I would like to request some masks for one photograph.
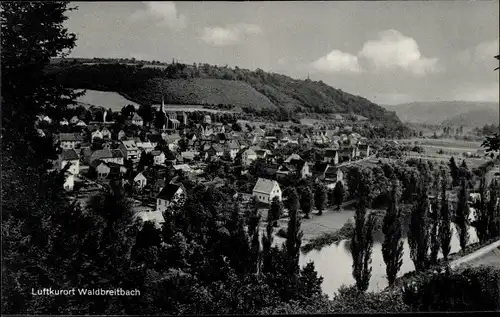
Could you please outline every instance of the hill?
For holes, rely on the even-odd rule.
[[[444,121],[450,119],[455,116],[466,113],[472,110],[487,109],[498,109],[498,103],[488,102],[451,101],[443,101],[441,102],[417,102],[395,105],[384,105],[385,108],[390,111],[395,111],[399,118],[404,122],[424,124],[440,125]]]
[[[443,121],[442,126],[454,126],[477,127],[482,127],[486,125],[498,124],[499,113],[498,108],[494,109],[488,108],[482,109],[476,109],[454,116],[447,120]]]
[[[129,99],[139,103],[161,103],[161,95],[164,94],[167,102],[182,104],[230,104],[237,107],[253,110],[260,109],[273,109],[290,113],[348,113],[360,115],[382,125],[389,125],[401,126],[401,122],[394,112],[390,112],[364,98],[347,93],[329,86],[320,81],[300,80],[278,74],[265,72],[259,69],[252,71],[244,69],[201,64],[190,65],[175,63],[156,67],[150,64],[127,65],[119,63],[95,63],[94,59],[90,64],[79,63],[77,59],[69,63],[54,63],[46,71],[55,74],[59,83],[67,87],[117,92]]]

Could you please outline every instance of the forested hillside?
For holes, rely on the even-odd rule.
[[[184,104],[208,103],[213,104],[232,104],[239,107],[247,107],[257,109],[282,108],[288,111],[310,113],[356,113],[379,123],[401,125],[395,113],[388,111],[364,98],[347,93],[329,86],[320,81],[299,80],[278,74],[265,72],[259,69],[252,71],[244,69],[215,66],[206,64],[187,65],[173,62],[166,67],[147,67],[143,64],[132,65],[101,63],[82,64],[75,60],[71,63],[55,63],[50,66],[49,72],[56,72],[59,82],[68,87],[112,91],[116,91],[137,102],[145,102],[160,103],[161,94],[165,94],[166,101]]]
[[[447,120],[442,123],[443,126],[457,126],[478,127],[482,127],[486,125],[497,124],[499,119],[499,115],[498,108],[494,109],[490,108],[481,108],[479,109],[473,109],[467,112],[456,115]]]

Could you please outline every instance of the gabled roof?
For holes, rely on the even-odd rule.
[[[302,159],[299,155],[294,153],[295,154],[291,154],[285,161],[287,163],[291,162],[293,160],[302,160]]]
[[[251,149],[248,149],[244,150],[244,154],[246,151],[247,155],[257,155],[255,151],[254,150],[250,148]]]
[[[123,145],[124,145],[127,150],[133,150],[137,149],[136,143],[132,140],[123,140],[121,141]]]
[[[325,157],[330,158],[334,158],[337,154],[338,151],[336,149],[328,148],[330,149],[326,149],[325,153]]]
[[[75,160],[79,160],[79,158],[78,153],[73,149],[69,149],[71,150],[63,150],[61,154],[61,159],[67,161]]]
[[[60,141],[83,141],[83,137],[79,134],[77,133],[60,133],[59,136]]]
[[[271,192],[275,185],[277,185],[279,186],[277,182],[276,181],[263,178],[259,178],[253,189],[253,192],[265,193],[266,194],[271,194]]]
[[[173,184],[167,184],[160,192],[157,196],[158,199],[161,199],[169,201],[172,200],[172,199],[179,188],[181,188],[181,185]]]
[[[112,157],[115,158],[121,158],[123,157],[123,153],[120,150],[116,149],[112,149],[111,152]]]
[[[94,160],[97,159],[113,158],[113,154],[110,149],[101,149],[93,152],[91,156]]]
[[[94,169],[98,167],[99,165],[103,164],[107,166],[106,163],[99,159],[97,159],[95,160],[90,163],[90,167],[94,168]]]
[[[162,154],[163,152],[159,150],[153,150],[152,152],[151,150],[151,154],[154,158],[154,156],[158,156]]]
[[[219,145],[217,144],[215,144],[211,146],[215,151],[215,152],[219,153],[217,152],[224,152],[223,148]]]
[[[143,119],[136,113],[135,112],[132,118],[133,121],[143,121]]]

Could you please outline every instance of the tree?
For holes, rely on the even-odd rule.
[[[411,258],[414,263],[416,271],[424,271],[428,266],[429,234],[428,227],[429,223],[428,218],[429,203],[427,183],[420,181],[418,193],[418,198],[412,209],[410,223],[410,228],[408,234],[408,241],[410,248],[410,254]]]
[[[479,192],[479,198],[474,203],[474,208],[476,212],[476,217],[475,226],[478,238],[481,243],[485,243],[490,237],[488,230],[489,228],[489,224],[492,222],[491,215],[487,207],[486,194],[486,180],[484,176],[482,176],[480,181]]]
[[[487,231],[490,238],[496,238],[500,237],[500,206],[499,202],[500,196],[500,187],[498,182],[495,178],[491,183],[489,189],[489,198],[487,208],[488,208],[488,212],[491,218]]]
[[[311,190],[309,186],[307,186],[301,191],[300,200],[300,206],[302,211],[305,215],[304,218],[309,219],[309,213],[311,212],[313,205],[313,195]]]
[[[337,205],[339,210],[344,200],[345,194],[345,190],[342,182],[340,181],[338,181],[335,186],[334,191],[335,202]]]
[[[373,231],[375,223],[375,218],[373,214],[368,215],[368,220],[366,219],[367,207],[370,203],[371,187],[371,171],[364,169],[358,169],[353,176],[356,178],[357,188],[353,191],[357,196],[357,202],[355,214],[355,226],[351,242],[351,251],[353,259],[353,276],[355,280],[358,291],[365,292],[368,288],[372,269],[370,265],[371,261],[371,256],[373,244]]]
[[[389,207],[384,217],[382,231],[384,234],[384,240],[382,246],[383,259],[386,264],[386,272],[389,286],[392,286],[401,267],[403,262],[403,246],[402,233],[401,214],[398,205],[398,200],[400,193],[399,183],[397,179],[393,180],[393,185]]]
[[[435,200],[431,203],[430,220],[431,223],[430,234],[430,264],[434,265],[437,264],[439,249],[440,251],[440,243],[438,234],[439,226],[439,221],[440,223],[439,216],[440,211],[437,194]]]
[[[449,163],[450,171],[452,178],[452,186],[454,187],[459,185],[459,170],[454,158],[455,157],[451,157]]]
[[[325,209],[327,202],[327,189],[323,184],[319,184],[316,186],[316,190],[314,195],[315,205],[318,210],[318,215],[322,215],[324,209]]]
[[[441,196],[440,194],[441,201],[440,208],[439,237],[439,241],[444,260],[447,261],[451,248],[451,239],[452,235],[451,222],[451,217],[447,197],[446,198],[447,180],[446,173],[443,169],[442,176]]]
[[[284,247],[284,250],[287,258],[285,270],[289,276],[297,276],[299,269],[299,264],[300,248],[302,240],[302,232],[300,229],[301,222],[298,216],[298,207],[299,207],[297,191],[293,187],[288,195],[288,210],[289,218],[287,231],[287,235]]]
[[[262,270],[264,274],[271,272],[273,268],[273,255],[271,249],[273,242],[273,230],[274,226],[273,223],[276,218],[274,217],[272,212],[269,212],[267,219],[266,230],[262,237],[262,246],[263,250],[262,255]],[[275,201],[273,198],[273,204]]]
[[[153,109],[151,105],[149,104],[143,104],[141,105],[140,105],[138,110],[137,112],[139,116],[143,119],[145,125],[148,125],[153,121],[154,115]]]
[[[470,214],[468,203],[469,192],[468,189],[468,183],[465,178],[461,178],[461,186],[458,197],[458,203],[456,212],[455,221],[458,236],[461,249],[464,250],[468,243],[469,239],[469,212]]]
[[[248,263],[248,259],[250,255],[250,247],[248,241],[248,235],[244,227],[244,223],[238,203],[235,203],[228,226],[228,230],[230,234],[228,242],[229,242],[231,246],[229,255],[228,253],[229,260],[236,273],[241,275],[246,274],[249,267]]]
[[[130,119],[132,116],[136,111],[134,105],[129,104],[129,105],[122,107],[121,112],[122,114],[126,119]]]
[[[283,212],[283,204],[279,198],[278,197],[274,197],[271,203],[271,208],[270,206],[268,221],[271,221],[273,227],[278,227],[278,221],[280,218]]]

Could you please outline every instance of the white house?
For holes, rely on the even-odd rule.
[[[103,133],[99,130],[97,130],[92,132],[91,137],[92,142],[94,142],[94,139],[101,139],[102,141],[103,137]]]
[[[63,118],[59,123],[61,126],[67,126],[69,124],[67,120]]]
[[[304,160],[299,156],[301,155],[296,154],[292,154],[283,162],[285,163],[289,163],[293,160]]]
[[[80,121],[78,117],[77,116],[73,116],[70,120],[71,125],[72,124],[76,124]]]
[[[63,186],[66,191],[73,191],[74,185],[74,175],[69,172],[66,172],[65,174],[65,178]]]
[[[125,158],[125,159],[130,160],[135,163],[139,161],[139,156],[140,152],[134,141],[130,140],[122,140],[119,146],[119,148],[123,154]]]
[[[78,175],[79,173],[79,157],[77,152],[73,149],[68,149],[70,150],[63,150],[59,158],[59,165],[61,170],[64,169],[67,164],[70,164],[70,166],[67,171],[73,175]]]
[[[60,133],[59,136],[60,146],[64,149],[73,149],[79,145],[83,142],[83,138],[80,134],[74,133]]]
[[[138,126],[143,126],[143,119],[136,113],[134,113],[134,114],[131,121],[132,124]]]
[[[248,166],[254,161],[257,159],[257,155],[254,150],[250,149],[246,149],[242,154],[242,159],[243,165]]]
[[[268,204],[270,204],[273,198],[278,197],[280,201],[282,198],[282,193],[279,185],[277,181],[261,178],[259,178],[252,191],[254,197],[256,197],[258,201]]]
[[[86,127],[87,125],[86,123],[80,120],[79,120],[76,125],[76,126],[81,127]]]
[[[132,179],[133,181],[134,186],[140,190],[141,190],[146,186],[147,182],[147,180],[143,173],[139,172],[137,173],[135,173]]]
[[[185,190],[184,190],[182,185],[172,184],[167,184],[160,192],[157,196],[157,206],[156,211],[166,211],[169,206],[173,203],[179,201],[180,198],[185,194]]]
[[[153,155],[154,165],[161,165],[165,164],[165,159],[166,159],[165,155],[162,151],[156,150],[152,151],[151,150],[152,157]]]
[[[136,142],[136,146],[141,150],[143,150],[147,153],[152,152],[154,148],[150,141],[146,141],[148,142]]]

